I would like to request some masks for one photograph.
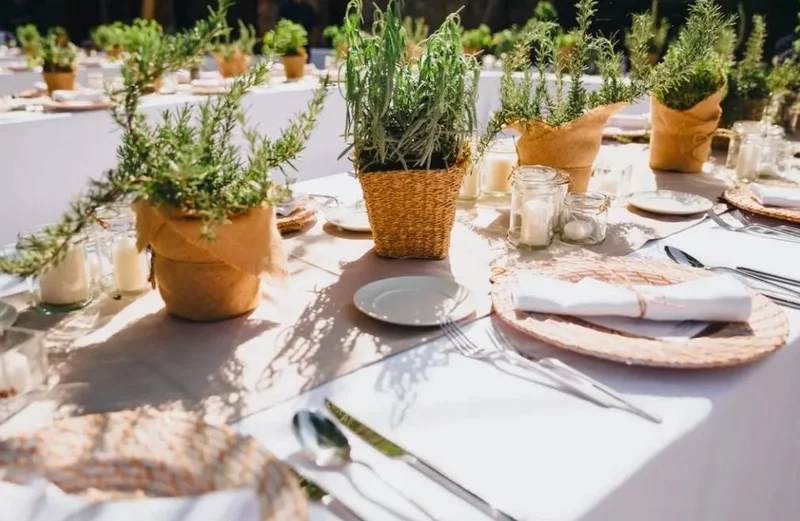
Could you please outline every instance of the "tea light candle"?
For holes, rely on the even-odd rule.
[[[566,224],[563,229],[563,234],[567,240],[576,241],[582,241],[589,237],[593,231],[593,227],[592,224],[586,221],[574,220]]]
[[[473,199],[477,199],[480,195],[480,173],[481,165],[474,165],[463,179],[459,194],[459,198],[472,200]]]
[[[484,191],[489,193],[502,194],[510,193],[511,189],[512,179],[511,174],[518,161],[517,154],[511,150],[504,152],[498,152],[490,150],[487,152],[484,161]]]
[[[23,394],[32,388],[32,383],[33,379],[32,372],[28,359],[24,354],[14,351],[0,355],[0,398],[7,397],[5,398]]]
[[[112,263],[114,271],[114,281],[117,291],[128,293],[136,293],[144,290],[148,287],[149,270],[146,253],[138,251],[135,238],[123,236],[118,238],[114,243],[112,247]]]
[[[520,238],[520,243],[531,246],[545,246],[550,242],[552,222],[551,221],[553,209],[551,205],[544,201],[538,200],[531,200],[525,202],[522,207]]]
[[[740,180],[748,180],[753,179],[757,176],[757,172],[760,152],[759,148],[755,143],[745,142],[740,148],[735,170],[736,178]]]
[[[90,298],[91,294],[90,274],[87,268],[87,261],[85,251],[82,246],[71,246],[63,260],[57,264],[48,268],[40,274],[39,285],[42,302],[54,305],[67,305],[85,301]]]

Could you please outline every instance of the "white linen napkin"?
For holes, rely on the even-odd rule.
[[[228,490],[189,498],[162,498],[100,503],[94,503],[66,494],[53,484],[39,478],[23,486],[0,481],[0,495],[2,506],[0,510],[0,521],[209,521],[261,521],[261,510],[257,495],[253,489]]]
[[[82,89],[80,90],[56,90],[52,92],[51,97],[55,102],[74,101],[101,103],[107,101],[108,97],[102,90],[94,89]]]
[[[769,206],[787,208],[800,208],[800,189],[775,186],[770,186],[758,184],[752,184],[751,188],[758,201],[765,206]]]
[[[586,277],[577,283],[536,275],[526,275],[518,280],[514,294],[516,308],[523,311],[588,317],[607,316],[630,317],[662,321],[744,322],[750,317],[752,307],[750,290],[734,277],[727,275],[704,277],[684,283],[664,286],[633,285],[629,288],[610,284]]]
[[[308,203],[308,196],[301,194],[294,194],[276,206],[276,212],[278,216],[286,217],[292,214],[295,210]]]

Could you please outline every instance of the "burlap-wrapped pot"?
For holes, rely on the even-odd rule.
[[[389,258],[442,259],[448,255],[455,217],[456,201],[461,184],[467,168],[467,159],[448,169],[426,171],[418,170],[360,173],[359,177],[378,256]]]
[[[214,57],[217,63],[219,71],[223,78],[237,77],[243,75],[247,72],[251,60],[251,56],[244,53],[236,48],[229,58],[226,58],[220,54],[214,53]]]
[[[284,67],[286,79],[300,79],[304,77],[305,73],[305,67],[307,59],[307,53],[302,49],[300,54],[292,56],[282,56],[282,62]]]
[[[543,121],[532,121],[525,124],[518,123],[510,126],[522,134],[516,144],[520,165],[541,165],[568,172],[570,179],[569,192],[585,192],[588,188],[593,165],[602,144],[603,130],[610,117],[627,106],[627,103],[622,102],[594,108],[575,120],[559,127],[554,127]]]
[[[718,126],[722,112],[720,105],[723,95],[722,89],[688,110],[680,111],[671,109],[662,104],[655,96],[651,97],[652,128],[650,142],[650,167],[657,170],[672,171],[686,173],[699,173],[710,153],[713,135]]]
[[[144,202],[135,204],[137,220],[138,249],[142,250],[149,244],[153,251],[153,265],[157,286],[169,313],[192,321],[209,322],[235,317],[254,310],[261,300],[261,276],[271,277],[278,282],[286,275],[286,258],[277,228],[274,208],[264,207],[231,218],[231,224],[215,227],[216,239],[210,242],[200,236],[202,222],[175,210],[157,209]]]
[[[57,73],[47,72],[43,72],[43,78],[48,90],[49,95],[56,90],[74,90],[76,82],[76,71],[70,72],[61,72]]]

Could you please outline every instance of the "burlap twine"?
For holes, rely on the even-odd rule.
[[[673,110],[662,104],[655,96],[651,97],[652,128],[650,144],[650,167],[655,170],[672,171],[686,173],[699,173],[708,157],[711,149],[712,139],[717,128],[722,114],[721,103],[723,96],[722,89],[686,111]]]
[[[135,204],[137,219],[136,226],[138,237],[137,246],[141,252],[149,243],[154,253],[153,267],[158,288],[169,313],[192,321],[209,322],[235,317],[254,310],[261,300],[261,276],[283,283],[286,276],[286,257],[277,228],[274,209],[270,207],[262,207],[232,218],[231,223],[216,227],[216,239],[210,242],[200,236],[202,221],[173,210],[156,209],[143,201]]]
[[[568,172],[570,176],[569,192],[583,192],[587,190],[594,162],[602,144],[603,130],[609,119],[616,113],[628,106],[628,103],[621,102],[613,104],[600,106],[587,112],[579,118],[562,126],[554,127],[543,121],[518,122],[509,126],[522,134],[516,143],[520,165],[541,165]]]

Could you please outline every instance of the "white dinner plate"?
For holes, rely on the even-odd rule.
[[[326,220],[331,224],[341,229],[349,231],[364,233],[371,232],[371,229],[366,208],[363,204],[338,207],[332,207],[324,212]]]
[[[713,201],[697,195],[686,193],[667,190],[656,190],[658,191],[637,192],[628,197],[628,204],[642,210],[649,212],[658,214],[682,216],[688,215],[692,215],[705,212],[713,207]]]
[[[18,317],[18,313],[15,307],[5,302],[0,301],[0,331],[3,331],[14,324]]]
[[[457,321],[467,317],[475,311],[475,302],[471,291],[457,282],[443,278],[424,276],[408,276],[385,279],[373,282],[359,289],[354,296],[355,306],[365,314],[377,320],[399,325],[427,327],[439,325],[448,320]]]

